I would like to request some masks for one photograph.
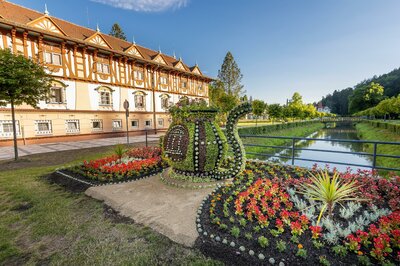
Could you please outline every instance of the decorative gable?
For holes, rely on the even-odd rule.
[[[194,73],[199,75],[203,75],[202,74],[200,70],[197,65],[193,68],[192,73]]]
[[[182,70],[186,70],[184,66],[181,61],[177,61],[179,62],[175,64],[175,68],[177,68]]]
[[[92,43],[96,45],[105,47],[110,48],[112,48],[99,32],[96,32],[91,36],[84,40],[91,43]]]
[[[139,51],[136,46],[136,45],[133,44],[133,45],[126,49],[125,52],[132,55],[143,58],[142,54]]]
[[[51,18],[47,16],[43,16],[28,23],[27,25],[30,26],[34,27],[47,31],[58,34],[66,36],[66,34]]]
[[[158,54],[153,60],[154,61],[161,64],[166,64],[164,65],[168,64],[166,62],[161,55],[162,54]]]

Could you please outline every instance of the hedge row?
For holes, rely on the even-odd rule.
[[[278,130],[297,127],[302,126],[309,124],[321,123],[319,122],[321,121],[314,120],[312,121],[304,121],[285,123],[279,124],[267,125],[255,127],[250,127],[240,128],[238,129],[239,135],[261,135],[269,133]]]
[[[369,120],[368,123],[374,127],[379,128],[386,129],[390,131],[400,135],[400,124],[396,124],[388,122],[379,121]]]

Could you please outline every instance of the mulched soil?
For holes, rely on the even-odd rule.
[[[54,172],[45,177],[45,179],[46,179],[51,183],[59,185],[67,191],[74,193],[80,193],[85,191],[91,186],[87,184],[78,181],[64,176],[55,172]]]
[[[45,153],[29,155],[21,157],[18,161],[8,160],[0,161],[0,171],[13,170],[24,168],[37,167],[58,165],[65,164],[72,161],[79,159],[84,160],[86,156],[91,155],[112,151],[115,146],[106,146],[91,148],[86,148],[77,150],[73,150],[61,151]],[[131,145],[131,147],[144,147],[146,143],[136,143]],[[150,147],[159,145],[158,141],[153,141],[148,143]]]

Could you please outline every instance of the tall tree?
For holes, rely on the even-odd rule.
[[[118,23],[114,23],[109,34],[110,35],[115,37],[126,41],[126,36],[122,29]]]
[[[223,83],[225,92],[229,95],[232,95],[238,99],[244,93],[243,88],[241,81],[243,76],[231,52],[228,51],[225,57],[221,68],[218,73],[218,79]]]
[[[282,117],[283,108],[282,107],[280,104],[270,104],[268,107],[268,113],[272,121],[273,124],[274,120]]]
[[[384,99],[384,88],[379,83],[372,82],[366,86],[362,86],[355,89],[349,99],[349,109],[350,113],[355,113],[367,109],[376,105]]]
[[[266,110],[267,106],[267,105],[264,101],[260,100],[254,100],[252,103],[252,107],[253,113],[256,117],[256,127],[257,125],[257,124],[259,116],[263,115]]]
[[[37,64],[33,61],[24,57],[23,55],[16,55],[7,49],[5,50],[0,50],[0,105],[6,105],[10,103],[11,107],[13,130],[14,146],[15,160],[18,160],[17,133],[15,115],[15,106],[24,103],[36,108],[39,100],[45,99],[49,92],[50,86],[50,78],[46,73],[43,67]]]
[[[230,110],[231,110],[239,103],[239,99],[238,99],[232,95],[229,95],[225,92],[223,83],[221,81],[217,80],[209,85],[209,93],[210,105],[213,106],[217,107],[220,111],[218,115],[217,120],[222,124],[226,122],[227,114]]]

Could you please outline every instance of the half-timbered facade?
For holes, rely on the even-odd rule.
[[[177,102],[181,97],[208,99],[208,83],[212,80],[203,75],[197,65],[189,67],[181,60],[147,48],[102,33],[99,29],[93,30],[50,16],[47,11],[42,13],[0,0],[0,49],[10,49],[15,53],[20,53],[44,66],[54,79],[48,100],[39,102],[37,109],[29,106],[18,106],[16,114],[17,120],[18,137],[30,140],[59,137],[68,138],[72,137],[89,138],[119,135],[126,129],[125,112],[123,108],[123,101],[128,100],[130,104],[128,127],[130,131],[141,132],[145,130],[161,130],[169,127],[170,119],[166,112],[170,105]],[[0,107],[0,144],[8,142],[12,135],[12,128],[10,106]]]

